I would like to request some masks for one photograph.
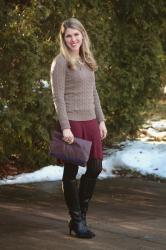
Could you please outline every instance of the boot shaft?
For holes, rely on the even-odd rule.
[[[80,180],[79,193],[79,198],[81,211],[83,216],[85,217],[86,215],[86,213],[88,209],[89,203],[91,199],[94,192],[95,187],[96,183],[96,179],[90,178],[88,178],[84,175],[83,174]]]
[[[62,188],[67,207],[68,207],[69,211],[74,211],[78,212],[80,211],[80,207],[78,191],[77,181],[75,179],[73,180],[63,180],[62,183]]]

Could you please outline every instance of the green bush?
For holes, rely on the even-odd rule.
[[[142,112],[160,97],[160,89],[164,82],[160,80],[165,68],[164,54],[165,48],[165,38],[164,29],[166,25],[165,17],[166,11],[166,5],[164,0],[157,1],[153,0],[134,0],[80,1],[76,0],[70,1],[55,1],[51,0],[45,1],[8,1],[0,0],[1,7],[0,12],[0,26],[1,30],[0,51],[0,88],[1,92],[0,105],[0,160],[1,164],[11,159],[16,163],[36,168],[53,162],[48,153],[51,131],[54,127],[56,117],[52,99],[49,81],[49,72],[52,59],[59,52],[58,35],[60,24],[64,19],[73,16],[77,17],[85,26],[91,38],[95,56],[99,65],[99,69],[96,73],[97,86],[105,116],[109,134],[107,141],[107,145],[118,138],[124,138],[129,135],[133,136],[143,120]],[[42,80],[48,81],[48,87],[45,87]]]
[[[0,79],[1,87],[0,114],[0,139],[1,143],[0,150],[0,156],[1,164],[9,160],[18,164],[34,167],[38,167],[44,164],[47,164],[50,159],[48,153],[48,149],[51,130],[55,121],[54,108],[51,99],[51,92],[49,86],[45,87],[42,81],[46,67],[41,64],[44,48],[44,43],[40,44],[39,31],[40,31],[35,20],[35,16],[30,8],[22,10],[16,5],[8,6],[6,17],[5,9],[1,10],[1,17],[5,24],[1,38],[1,48],[3,48],[0,60],[0,67],[1,75]],[[49,75],[47,71],[47,81]]]

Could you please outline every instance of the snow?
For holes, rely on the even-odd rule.
[[[45,80],[41,80],[41,82],[44,88],[48,88],[49,86],[48,82]]]
[[[151,128],[148,128],[147,132],[147,136],[148,135],[155,138],[161,139],[165,137],[166,137],[166,131],[164,131],[160,132],[155,129]]]
[[[151,122],[152,128],[153,128],[160,131],[165,131],[166,129],[166,120],[162,120],[160,121],[155,121]]]
[[[128,169],[135,170],[143,174],[143,175],[150,174],[156,175],[162,178],[166,178],[166,143],[147,142],[137,141],[127,141],[124,145],[124,149],[120,151],[115,152],[111,157],[110,155],[111,161],[109,167],[111,166],[111,169],[115,169],[124,168]],[[108,164],[106,164],[105,167],[108,173]]]
[[[116,174],[113,174],[119,169],[127,169],[139,172],[144,175],[151,174],[157,176],[161,178],[166,178],[166,141],[162,138],[158,141],[152,140],[152,138],[148,137],[149,133],[149,129],[151,129],[151,137],[156,137],[156,133],[165,133],[165,129],[162,129],[166,127],[166,120],[162,120],[161,122],[157,122],[151,123],[151,127],[147,127],[146,134],[145,138],[139,138],[139,140],[127,141],[120,143],[119,147],[104,150],[105,155],[103,161],[103,170],[99,176],[99,179],[102,179],[110,177],[116,177]],[[63,172],[63,167],[50,165],[42,168],[32,173],[28,173],[22,174],[15,176],[10,176],[6,179],[0,180],[0,185],[9,184],[28,183],[33,182],[50,181],[54,181],[61,180]],[[77,177],[78,179],[86,171],[86,167],[79,167],[79,171]]]

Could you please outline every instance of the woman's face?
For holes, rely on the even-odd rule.
[[[83,37],[81,32],[79,30],[70,28],[67,28],[65,32],[64,39],[67,46],[71,51],[72,52],[77,54],[78,53],[79,55],[79,51],[80,47],[82,44]]]

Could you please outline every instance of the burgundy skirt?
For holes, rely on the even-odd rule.
[[[100,134],[99,125],[96,119],[92,119],[94,120],[82,121],[77,121],[69,120],[70,126],[71,126],[71,130],[74,136],[80,138],[87,140],[92,141],[92,145],[90,153],[89,159],[103,159],[103,154],[102,143]],[[60,126],[58,123],[57,129],[60,130]]]

